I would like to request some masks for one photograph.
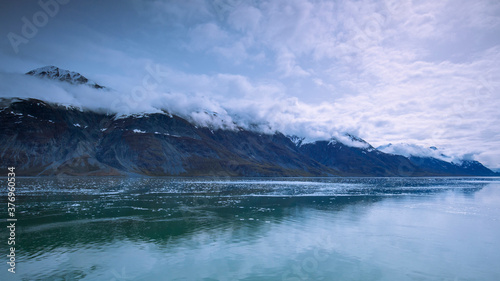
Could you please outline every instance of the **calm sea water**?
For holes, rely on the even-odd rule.
[[[16,245],[16,274],[7,273],[7,232],[4,226],[1,231],[3,258],[0,280],[294,280],[500,280],[500,178],[373,178],[225,179],[147,178],[87,178],[18,178]],[[6,198],[1,198],[0,216],[6,218]]]

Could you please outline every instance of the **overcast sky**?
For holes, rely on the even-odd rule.
[[[229,115],[237,122],[270,122],[276,129],[313,138],[324,138],[342,131],[356,134],[375,146],[400,142],[444,148],[449,154],[468,154],[492,168],[500,168],[500,1],[467,0],[439,1],[432,0],[334,1],[279,0],[267,1],[111,1],[41,0],[48,5],[44,8],[36,1],[0,1],[0,68],[2,84],[15,81],[12,76],[41,66],[52,65],[79,72],[102,85],[107,85],[126,98],[145,88],[148,96],[135,99],[138,110],[145,104],[163,104],[167,107],[175,105],[178,111],[205,109]],[[15,93],[15,86],[0,88],[3,95]]]

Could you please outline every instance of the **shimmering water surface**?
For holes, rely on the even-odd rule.
[[[3,258],[0,280],[264,280],[500,280],[500,178],[361,178],[197,179],[175,178],[17,178],[16,275],[7,272],[7,233],[5,225],[1,230]],[[1,200],[0,216],[6,219],[6,194]]]

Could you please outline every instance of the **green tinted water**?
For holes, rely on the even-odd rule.
[[[343,179],[212,179],[207,180],[151,178],[17,178],[18,198],[16,238],[16,274],[7,273],[7,230],[2,228],[4,260],[0,275],[0,280],[399,280],[500,280],[500,178],[454,179],[349,178]],[[6,218],[6,198],[2,198],[1,218]]]

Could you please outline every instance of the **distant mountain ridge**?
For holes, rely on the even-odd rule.
[[[416,158],[384,153],[370,146],[354,147],[335,140],[319,141],[308,143],[295,143],[282,133],[266,134],[244,130],[227,130],[199,127],[178,116],[162,113],[149,114],[119,118],[112,115],[52,104],[37,99],[1,99],[0,104],[0,118],[3,128],[0,132],[0,167],[16,166],[19,175],[127,175],[134,174],[154,176],[379,176],[494,176],[494,173],[476,161],[465,162],[461,165],[456,165],[434,158]]]
[[[485,167],[478,161],[454,158],[444,154],[437,148],[433,146],[427,148],[412,144],[400,143],[402,144],[390,144],[378,147],[377,149],[386,153],[403,156],[407,158],[415,165],[424,171],[428,172],[451,173],[449,174],[459,173],[464,170],[468,170],[472,173],[485,174],[489,174],[494,175],[495,172]]]
[[[79,73],[59,68],[55,66],[46,66],[39,68],[35,69],[28,72],[25,74],[41,78],[45,78],[67,82],[71,84],[81,84],[89,86],[96,89],[101,89],[106,88],[88,79]]]
[[[325,141],[306,142],[302,137],[285,135],[279,132],[270,134],[238,128],[232,129],[220,129],[201,127],[168,112],[125,116],[101,113],[63,106],[36,99],[0,99],[0,121],[3,128],[0,132],[0,167],[15,166],[19,175],[130,175],[167,176],[377,176],[492,176],[497,175],[477,161],[465,161],[458,165],[435,158],[396,155],[378,150],[362,139],[348,133]],[[75,72],[68,72],[51,67],[28,72],[33,75],[71,83],[85,84],[94,83]]]

